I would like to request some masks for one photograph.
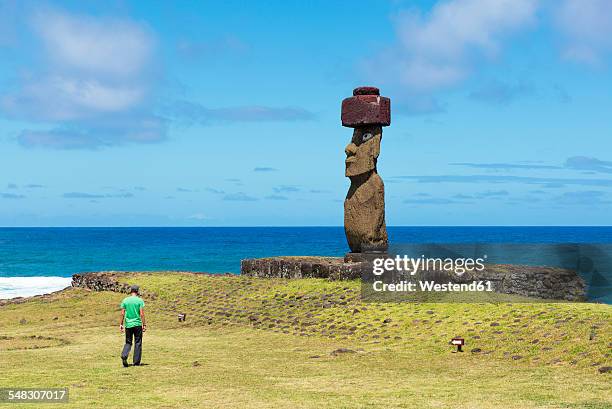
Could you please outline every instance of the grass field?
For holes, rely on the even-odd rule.
[[[150,329],[144,335],[143,367],[122,368],[119,356],[124,338],[118,328],[118,305],[124,294],[71,289],[47,297],[0,306],[0,387],[69,387],[70,403],[48,407],[191,408],[612,408],[612,373],[600,373],[598,369],[612,364],[612,307],[605,305],[568,303],[432,304],[377,304],[360,302],[358,282],[333,282],[312,279],[302,280],[258,279],[236,276],[211,276],[182,273],[122,274],[118,280],[142,285]],[[465,353],[454,353],[448,341],[456,335],[466,339]],[[187,312],[187,321],[179,324],[175,315]],[[18,408],[41,407],[21,403]]]

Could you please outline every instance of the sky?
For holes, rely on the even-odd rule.
[[[392,125],[384,129],[378,170],[385,183],[387,225],[612,225],[612,3],[607,0],[539,0],[341,1],[321,0],[164,2],[160,1],[0,1],[0,226],[304,226],[343,225],[343,201],[350,182],[344,175],[344,149],[353,131],[340,125],[340,103],[359,85],[377,86],[392,102]]]

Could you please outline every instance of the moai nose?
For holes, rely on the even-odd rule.
[[[345,153],[347,157],[353,156],[355,155],[357,150],[357,146],[353,143],[351,141],[351,143],[347,145],[345,149]]]

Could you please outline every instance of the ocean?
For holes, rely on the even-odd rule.
[[[342,227],[232,227],[164,228],[151,227],[147,228],[0,228],[0,299],[39,294],[57,290],[70,285],[70,277],[73,273],[107,270],[134,271],[172,270],[218,273],[226,272],[239,273],[240,259],[284,255],[304,255],[343,256],[348,250]],[[390,243],[612,243],[612,227],[388,227]]]

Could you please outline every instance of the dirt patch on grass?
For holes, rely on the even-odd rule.
[[[17,337],[5,336],[0,336],[0,351],[23,350],[38,349],[62,346],[70,344],[66,339],[52,337],[32,335],[30,336],[21,336]]]

